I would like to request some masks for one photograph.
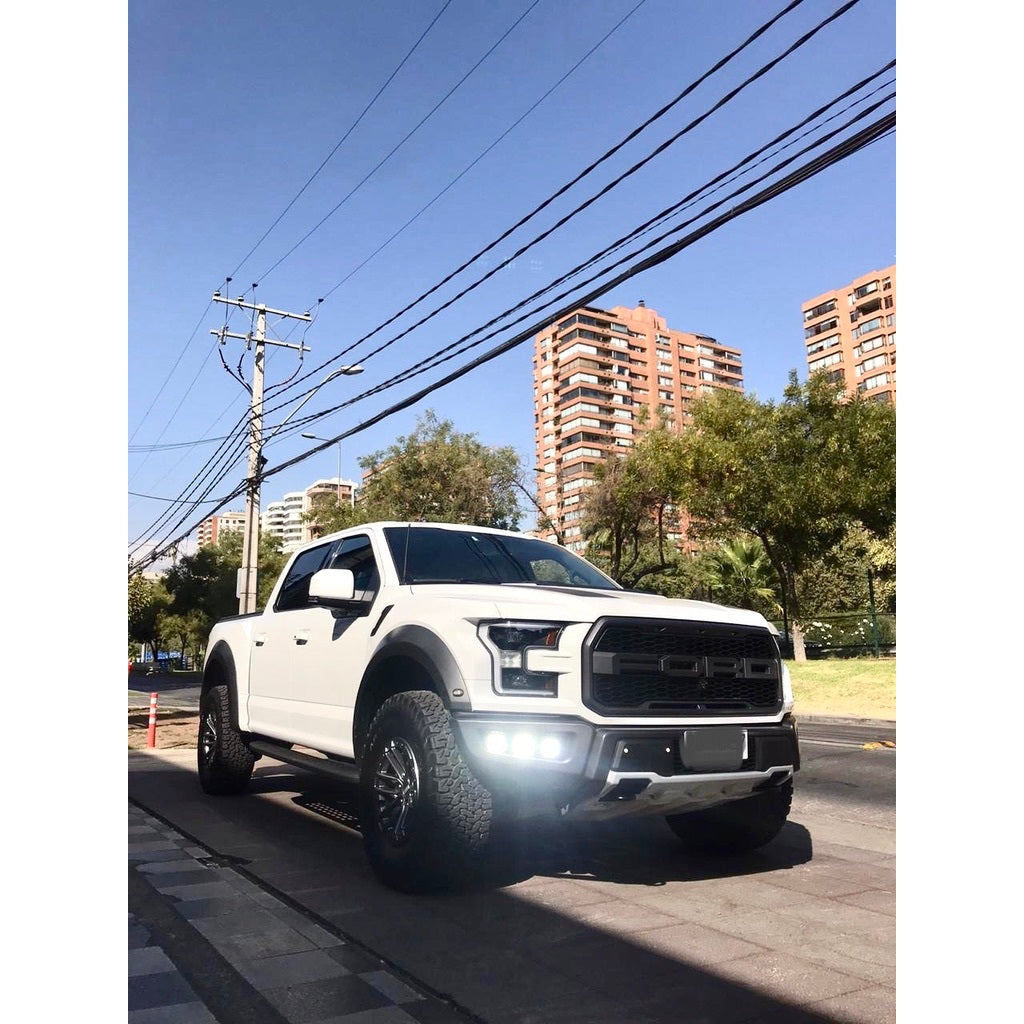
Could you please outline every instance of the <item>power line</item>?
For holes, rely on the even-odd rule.
[[[684,200],[658,215],[573,269],[474,331],[372,389],[337,407],[320,413],[317,417],[330,415],[362,398],[378,393],[451,359],[475,347],[529,317],[535,315],[543,308],[567,296],[569,292],[565,291],[539,307],[470,344],[462,344],[480,332],[496,324],[500,321],[597,262],[606,255],[646,233],[653,225],[666,219],[667,215],[691,204]],[[774,176],[781,169],[799,157],[822,145],[853,124],[865,118],[877,110],[896,94],[891,93],[866,109],[848,122],[774,167],[763,175],[703,210],[698,215],[667,231],[639,250],[627,255],[593,275],[582,283],[589,284],[627,260],[631,259],[705,216],[713,210],[758,184]],[[688,200],[698,195],[708,196],[724,187],[724,183],[709,191],[709,183],[691,193]],[[789,146],[782,146],[776,153],[781,152]]]
[[[128,453],[167,451],[181,449],[190,449],[203,445],[226,440],[226,436],[221,436],[217,437],[197,439],[192,441],[161,444],[128,446]]]
[[[476,347],[530,317],[538,315],[541,310],[569,296],[572,290],[567,290],[508,324],[468,344],[463,343],[577,274],[581,270],[593,264],[602,255],[645,233],[653,222],[664,217],[663,212],[590,259],[522,301],[516,306],[493,318],[481,327],[373,388],[331,409],[325,410],[293,425],[289,432],[316,419],[331,415],[365,398],[390,388]],[[774,176],[782,169],[800,157],[823,145],[854,124],[872,114],[895,95],[890,94],[864,110],[845,124],[812,143],[794,155],[776,165],[758,178],[708,207],[695,216],[659,236],[638,250],[623,257],[582,282],[584,286],[592,283],[626,261],[632,259],[699,220],[727,202]],[[689,198],[708,191],[708,184],[692,192]],[[801,126],[797,126],[782,135],[790,134]],[[604,284],[601,290],[605,291],[612,285]],[[562,316],[558,314],[549,314],[548,318]],[[721,185],[707,194],[718,191]],[[718,181],[721,175],[711,181]]]
[[[892,113],[879,119],[847,139],[680,239],[627,268],[610,281],[606,282],[582,296],[578,296],[560,310],[496,346],[443,377],[359,424],[263,474],[264,479],[277,474],[409,407],[423,398],[528,340],[553,319],[566,315],[578,306],[593,302],[609,289],[667,260],[730,221],[757,208],[885,136],[895,127],[896,115]],[[170,545],[186,538],[194,526],[173,540],[165,537],[148,557],[147,565],[160,558]],[[244,485],[219,500],[218,508],[223,507],[245,490]],[[177,529],[185,521],[183,517],[171,530]]]
[[[132,441],[152,411],[181,361],[204,320],[212,305],[212,300],[207,305],[188,338],[177,359],[152,400],[143,416],[130,436],[128,442]]]
[[[390,74],[374,96],[315,171],[226,279],[228,283],[280,222],[332,158],[373,106],[390,83],[408,61],[430,31],[450,5],[453,0],[445,0],[442,6],[412,47]],[[209,302],[174,363],[143,416],[128,439],[130,443],[146,421],[177,369],[212,305]],[[161,437],[180,409],[183,402],[194,386],[198,377],[198,372],[168,419],[157,440]],[[209,358],[209,353],[200,368],[201,372]],[[136,476],[145,464],[145,459],[136,471]]]
[[[433,356],[416,364],[412,368],[401,373],[387,381],[336,407],[297,420],[287,432],[293,432],[307,425],[365,398],[380,392],[396,384],[415,376],[440,363],[449,360],[454,357],[450,355],[443,358],[438,358],[441,354],[459,346],[463,342],[491,326],[512,313],[517,311],[533,300],[574,275],[583,268],[593,263],[605,253],[609,252],[613,249],[619,247],[631,237],[634,237],[646,230],[651,224],[660,219],[664,219],[666,215],[675,209],[684,205],[688,200],[706,190],[713,184],[728,175],[736,167],[724,172],[699,189],[695,191],[681,201],[650,220],[633,231],[632,236],[626,236],[609,246],[604,251],[558,279],[511,309],[506,311],[490,321],[482,327],[437,353]],[[889,66],[869,76],[861,82],[842,93],[832,101],[810,115],[797,125],[783,133],[770,143],[756,151],[743,161],[740,161],[740,165],[749,161],[780,140],[795,132],[826,110],[857,90],[862,86],[893,66],[893,61]],[[497,330],[458,350],[462,352],[477,346],[500,332]],[[779,169],[792,161],[795,157],[779,165],[766,175],[756,181],[762,181],[773,174],[777,173]],[[681,229],[681,227],[668,232],[644,248],[648,248]],[[631,256],[627,256],[613,264],[611,268],[607,268],[600,273],[605,274],[611,269],[628,259],[635,258],[635,253]],[[506,325],[505,330],[529,316],[538,315],[539,309],[521,317],[512,324]],[[565,292],[551,300],[544,304],[549,305],[559,300],[569,293]],[[835,136],[836,131],[813,145],[818,146],[822,145],[824,141]],[[734,197],[744,191],[748,190],[754,185],[748,185],[743,189],[736,191],[730,198]],[[588,280],[585,284],[597,279],[600,275],[598,274]],[[721,205],[720,201],[710,208],[712,210]],[[699,216],[705,216],[710,210],[706,210]],[[878,104],[868,110],[877,109]],[[867,113],[861,113],[860,118],[864,117]],[[692,218],[688,224],[699,218]],[[268,414],[275,410],[267,410]],[[215,480],[211,487],[216,485]],[[222,473],[220,479],[224,478]],[[224,471],[226,475],[226,466]]]
[[[679,133],[671,140],[662,144],[654,153],[646,159],[650,159],[659,152],[660,152],[669,145],[673,141],[681,135],[692,128],[694,123],[698,123],[702,120],[709,116],[711,112],[715,109],[720,106],[726,102],[740,90],[751,82],[755,80],[765,73],[769,69],[787,56],[800,46],[804,45],[813,35],[826,25],[833,21],[844,13],[852,7],[859,0],[851,0],[851,2],[846,4],[841,7],[828,18],[821,23],[814,29],[807,33],[800,39],[795,43],[783,54],[767,65],[766,65],[739,87],[733,91],[721,100],[719,102],[711,111],[707,111],[701,118],[698,118],[696,122],[692,122],[686,129]],[[391,386],[391,384],[397,383],[403,379],[407,379],[410,374],[415,375],[416,372],[422,372],[415,369],[414,367],[413,371],[406,371],[402,374],[396,379],[391,382],[384,385],[379,386],[375,389],[372,389],[371,391],[360,397],[365,397],[370,394],[374,394],[379,392],[380,390],[384,390],[386,386]],[[296,427],[304,425],[309,423],[320,417],[328,415],[332,412],[337,410],[329,410],[326,412],[320,413],[310,417],[307,417],[302,420],[297,421],[293,426]],[[784,14],[789,10],[796,6],[802,0],[796,0],[796,2],[791,4],[778,15],[776,15],[776,19]],[[349,346],[349,348],[344,350],[344,352],[335,357],[331,360],[329,360],[322,365],[325,366],[329,365],[329,363],[334,361],[346,352],[350,351],[353,346]],[[370,354],[371,356],[379,352],[385,347],[389,344],[393,343],[397,338],[389,342],[385,345],[380,347]],[[764,26],[762,26],[762,29],[760,29],[756,32],[750,38],[745,45],[749,44],[750,40],[755,38],[764,30]],[[603,194],[609,190],[615,184],[613,181],[612,185],[607,186],[603,192],[598,195]],[[430,317],[426,317],[413,327],[419,326],[426,321]],[[405,332],[403,332],[403,335],[399,335],[399,337],[403,336],[404,334],[408,333],[408,330]],[[589,202],[593,202],[596,197],[591,197],[593,198]],[[722,62],[721,60],[717,66],[721,66]],[[496,322],[493,319],[490,323]],[[479,344],[482,342],[478,342],[474,344]],[[739,52],[737,49],[734,53]],[[272,410],[268,410],[268,414]],[[703,79],[699,79],[698,82],[702,80]],[[438,312],[436,309],[434,313]],[[226,467],[224,471],[226,474]],[[358,400],[357,398],[352,401]],[[520,250],[520,254],[523,250]],[[358,342],[354,343],[358,345]],[[315,372],[314,370],[309,372]],[[351,403],[345,403],[346,405]],[[336,408],[342,408],[340,406]],[[631,173],[630,171],[626,174]],[[484,338],[480,341],[485,340]],[[322,368],[321,366],[317,369]],[[555,301],[554,299],[550,301]],[[515,308],[520,308],[519,306]],[[449,306],[451,303],[448,303]],[[633,133],[634,135],[637,133]],[[770,23],[765,24],[771,24]],[[516,254],[519,255],[519,253]],[[479,332],[473,332],[478,333]]]
[[[255,252],[308,188],[375,104],[387,87],[412,56],[436,23],[451,4],[452,0],[445,0],[443,5],[410,49],[386,79],[375,94],[313,173],[244,257],[232,273],[233,277]]]
[[[181,504],[180,498],[169,498],[129,491],[127,493],[132,496],[152,500],[174,504]],[[207,502],[202,501],[189,503],[194,505],[203,504],[215,504],[216,498]]]
[[[623,17],[538,99],[515,121],[479,154],[457,175],[452,179],[427,203],[350,272],[324,293],[324,300],[329,297],[369,263],[392,242],[397,238],[444,195],[517,127],[615,33],[648,0],[640,0]]]
[[[551,321],[568,314],[575,308],[593,302],[610,289],[634,276],[658,265],[735,218],[760,206],[888,134],[895,127],[896,115],[892,112],[807,164],[674,243],[635,264],[614,278],[564,306],[559,310],[444,377],[371,418],[267,472],[266,477],[275,475],[335,444],[362,431],[405,408],[528,340]]]
[[[534,0],[530,5],[445,96],[394,146],[342,200],[338,203],[311,229],[280,258],[259,277],[260,282],[276,269],[306,241],[352,197],[434,114],[492,53],[538,4],[541,0]]]
[[[570,182],[469,260],[377,327],[307,373],[297,384],[342,358],[414,307],[477,260],[592,170],[688,94],[725,63],[734,57],[766,31],[771,25],[804,0],[792,0],[789,6],[758,28],[747,40],[683,90],[672,102],[664,107]],[[781,54],[763,66],[680,131],[660,144],[650,153],[563,217],[554,225],[517,250],[509,259],[519,257],[610,191],[733,99],[738,94],[812,39],[816,34],[856,5],[860,0],[849,1],[798,39]],[[498,273],[501,267],[495,267],[390,339],[359,358],[364,363],[426,323]]]
[[[678,96],[663,107],[653,115],[649,119],[628,135],[615,146],[596,161],[586,168],[571,181],[565,185],[557,192],[543,203],[522,219],[516,224],[488,246],[472,257],[460,267],[450,274],[431,289],[427,292],[422,295],[418,298],[412,303],[384,322],[368,335],[365,336],[348,349],[344,351],[349,351],[353,347],[363,341],[367,340],[375,334],[382,330],[399,317],[417,305],[439,288],[449,281],[455,276],[460,273],[469,266],[478,260],[484,255],[498,244],[506,237],[519,227],[526,223],[557,198],[584,177],[593,171],[598,166],[616,153],[620,149],[630,141],[638,135],[647,127],[662,116],[669,110],[681,101],[682,99],[696,88],[705,80],[718,70],[723,67],[737,55],[744,50],[747,46],[751,45],[754,41],[762,35],[778,21],[792,10],[801,4],[804,0],[791,0],[791,2],[773,17],[763,24],[746,40],[738,47],[724,57],[720,60],[710,69],[706,72],[698,79],[689,86]],[[465,81],[465,79],[477,67],[483,62],[493,49],[497,47],[506,36],[516,27],[519,23],[533,8],[536,4],[537,0],[532,4],[524,13],[502,37],[495,43],[484,57],[480,59],[471,71],[461,80]],[[512,127],[513,128],[529,114],[540,102],[550,94],[550,92],[564,81],[566,77],[574,71],[579,65],[583,61],[580,61],[565,75],[555,83],[555,86],[541,97],[541,100],[538,100],[536,104],[527,111]],[[316,372],[320,369],[326,367],[330,362],[340,358],[343,353],[339,353],[334,359],[324,363],[320,366],[315,369],[310,371],[304,376],[300,378],[296,381],[294,386],[300,383]],[[261,276],[265,277],[269,274],[271,270],[275,269],[284,259],[294,251],[294,247],[287,253],[272,267]],[[482,158],[487,152],[503,138],[509,133],[506,132],[490,147],[481,154],[477,159],[478,160]],[[165,426],[165,431],[172,421],[178,410],[182,406],[180,401],[179,404]],[[455,182],[452,182],[437,196],[430,202],[433,203],[442,194],[450,188]],[[393,151],[387,155],[377,166],[374,170],[380,167],[396,150],[391,150]],[[330,289],[328,294],[332,294],[343,283],[343,281],[337,284]],[[625,17],[627,18],[632,15],[635,11],[641,4],[637,4],[634,8],[631,9]],[[441,102],[441,103],[451,95],[451,93],[455,91],[461,83],[460,81],[448,94]],[[199,327],[198,323],[196,329],[193,330],[192,335],[189,340],[185,347],[187,349],[188,345],[191,341]],[[618,28],[625,19],[626,18],[622,18],[616,25],[612,30],[613,31]],[[460,177],[468,171],[474,164],[470,164],[459,176]],[[138,473],[141,470],[142,466],[140,466],[136,471],[132,478],[133,480]],[[423,124],[426,118],[422,122],[413,129],[413,133]],[[195,383],[194,379],[186,394],[190,392]],[[435,18],[435,22],[439,16],[443,13],[444,9],[443,7],[442,9]],[[607,39],[607,35],[602,38],[601,42],[597,44],[598,46],[602,43]],[[437,109],[440,104],[438,104],[431,113],[426,116],[429,117]],[[230,282],[234,274],[227,276],[226,280]],[[846,6],[852,6],[852,4],[858,2],[858,0],[852,0],[852,3]],[[157,439],[159,442],[159,438],[163,436],[163,432],[162,430]],[[327,216],[331,216],[335,212],[333,209]],[[184,354],[184,349],[179,358],[178,362],[180,362],[181,356],[185,355]],[[401,230],[404,230],[407,225],[413,221],[409,221]],[[384,243],[385,247],[392,239],[390,239]],[[421,39],[417,41],[417,46],[418,46],[423,37],[421,35]],[[200,372],[204,366],[205,368],[205,360],[203,364],[204,365],[200,368]],[[412,133],[406,136],[406,140],[410,137]],[[398,145],[400,146],[404,143],[405,139]],[[335,207],[335,211],[339,208],[341,204],[340,205]],[[250,251],[250,256],[252,251],[254,251],[256,247]],[[257,283],[259,282],[254,282],[254,289]],[[243,259],[243,263],[248,257],[248,256]],[[589,56],[589,52],[588,54],[582,59],[586,59],[586,56]],[[207,356],[207,361],[208,361],[210,353]],[[209,304],[207,305],[207,312],[209,308]],[[322,302],[323,298],[317,301]],[[428,31],[431,26],[428,26],[427,32]],[[257,242],[257,247],[261,243]],[[394,72],[391,77],[394,78]],[[170,374],[167,379],[170,380]],[[132,439],[135,435],[133,432]],[[404,59],[408,60],[408,56]],[[595,45],[594,49],[598,48]],[[417,214],[416,217],[417,217],[421,214]],[[414,216],[413,220],[417,219]],[[317,227],[321,226],[318,223]],[[165,387],[167,382],[165,380]],[[422,213],[423,209],[419,212]],[[364,263],[359,266],[365,265]],[[645,1],[641,0],[641,3]],[[371,107],[373,102],[371,101]],[[315,173],[319,173],[319,170]],[[343,203],[346,200],[342,200]],[[316,228],[312,229],[316,231]],[[376,253],[372,254],[376,256]],[[204,311],[204,317],[206,312]],[[457,182],[458,178],[455,179]],[[320,222],[322,225],[323,221]],[[309,238],[308,234],[306,237]],[[380,252],[379,248],[377,251]],[[144,459],[143,466],[145,463]],[[361,181],[360,185],[363,183]],[[424,211],[426,208],[424,206]],[[156,400],[154,398],[154,403]],[[447,7],[447,4],[444,6]],[[433,25],[433,22],[430,24]],[[511,131],[511,128],[508,130]],[[177,366],[177,363],[174,365]],[[375,172],[371,172],[371,174]],[[364,181],[368,179],[364,179]],[[360,268],[356,268],[357,270]],[[245,294],[244,292],[241,294]],[[383,248],[384,246],[380,247]],[[333,150],[332,153],[333,156]]]

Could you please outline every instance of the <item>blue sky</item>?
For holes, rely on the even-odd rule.
[[[302,416],[337,406],[464,336],[742,158],[896,57],[895,4],[889,0],[864,0],[628,179],[459,301],[374,355],[366,354],[405,331],[655,149],[842,5],[807,0],[600,167],[448,285],[377,333],[377,328],[502,233],[650,117],[786,3],[639,0],[383,0],[377,3],[213,4],[190,1],[133,3],[128,8],[128,546],[165,538],[180,515],[151,529],[217,450],[215,439],[235,430],[249,400],[236,374],[245,345],[230,339],[220,351],[211,331],[225,324],[225,306],[209,301],[216,289],[256,298],[274,309],[317,312],[313,325],[271,323],[271,336],[309,346],[301,367],[294,349],[270,350],[266,386],[305,379],[266,404],[268,433],[334,368],[359,360],[363,375],[331,381],[302,407]],[[778,399],[791,369],[804,373],[800,302],[866,272],[896,263],[896,142],[893,134],[593,300],[600,307],[644,301],[677,329],[702,332],[742,349],[747,391]],[[427,407],[489,444],[511,444],[532,465],[531,344],[524,344],[343,442],[344,476],[358,475],[357,459],[408,432]],[[274,474],[314,445],[294,431],[268,443],[263,503],[337,472],[336,444]],[[327,439],[349,430],[516,331],[508,328],[463,357],[301,428]],[[217,500],[239,486],[246,471],[239,459],[207,496]],[[245,333],[251,318],[232,309],[228,330]],[[197,521],[218,502],[210,499],[186,520]],[[336,362],[327,362],[366,335],[372,336]],[[240,366],[249,380],[251,355]]]

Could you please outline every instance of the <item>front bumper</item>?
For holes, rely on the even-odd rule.
[[[500,715],[467,712],[453,715],[462,748],[474,772],[497,796],[506,797],[519,814],[547,813],[556,807],[564,817],[586,819],[672,814],[739,799],[784,783],[800,768],[796,720],[787,715],[781,723],[736,725],[713,724],[675,727],[599,726],[568,716]]]

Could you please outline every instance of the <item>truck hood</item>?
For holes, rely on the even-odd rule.
[[[592,622],[607,616],[670,619],[730,623],[772,628],[765,618],[757,612],[706,602],[668,598],[658,595],[627,591],[558,587],[533,584],[420,584],[410,587],[414,594],[454,603],[465,601],[472,604],[472,618],[486,618],[490,616],[481,613],[484,602],[494,603],[496,617],[515,619],[568,622]]]

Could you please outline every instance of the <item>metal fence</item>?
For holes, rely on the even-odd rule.
[[[892,614],[858,611],[838,614],[813,616],[803,623],[805,651],[808,659],[871,657],[894,657],[896,652],[896,616]],[[781,634],[782,624],[776,623],[780,631],[780,646],[784,657],[793,658],[792,638]]]

